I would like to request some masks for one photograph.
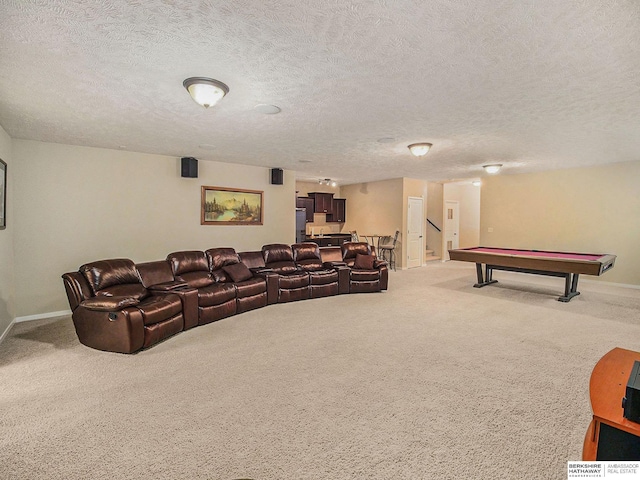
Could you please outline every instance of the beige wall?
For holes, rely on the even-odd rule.
[[[459,248],[464,248],[478,246],[480,243],[480,205],[481,189],[473,185],[469,182],[463,183],[449,183],[444,185],[444,190],[443,201],[459,201]]]
[[[10,325],[14,317],[14,242],[15,220],[13,212],[14,170],[15,165],[13,160],[12,147],[12,140],[0,125],[0,157],[7,165],[7,179],[6,228],[0,231],[0,337],[1,339]]]
[[[405,268],[407,263],[403,248],[404,242],[403,235],[407,228],[408,197],[423,197],[425,215],[428,208],[428,181],[405,178],[398,178],[389,180],[341,186],[341,195],[347,199],[347,221],[344,227],[343,231],[357,230],[359,234],[379,234],[393,236],[396,230],[400,231],[396,250],[397,268]],[[425,221],[423,238],[426,238],[426,223]]]
[[[295,181],[292,174],[285,172],[283,185],[270,185],[268,168],[199,161],[199,179],[180,178],[179,158],[103,149],[18,140],[13,139],[14,171],[15,260],[16,317],[69,309],[60,275],[65,272],[75,270],[84,263],[104,258],[126,257],[138,262],[162,259],[171,251],[231,246],[239,251],[258,249],[264,244],[275,242],[291,243],[295,242]],[[200,226],[200,197],[202,185],[244,188],[264,191],[264,226]]]
[[[397,229],[402,232],[403,220],[403,178],[366,183],[347,185],[341,187],[341,194],[346,200],[347,209],[346,220],[343,231],[356,230],[359,235],[368,234],[393,235]],[[401,250],[401,243],[398,247],[398,259],[402,259]]]
[[[626,284],[640,285],[640,193],[640,161],[596,167],[561,170],[533,174],[511,175],[500,175],[484,179],[481,189],[481,225],[480,244],[487,246],[573,251],[591,253],[612,253],[618,256],[615,267],[600,278],[604,281]],[[591,280],[598,277],[586,277]]]
[[[0,231],[0,336],[14,318],[68,309],[60,276],[63,272],[77,269],[83,263],[102,258],[127,257],[137,262],[161,259],[173,250],[198,249],[228,245],[240,250],[258,249],[263,244],[274,242],[292,243],[295,239],[295,182],[290,172],[286,172],[283,186],[269,185],[269,169],[200,161],[198,179],[180,178],[178,158],[121,151],[11,139],[0,126],[0,157],[9,164],[7,229]],[[637,246],[640,235],[640,197],[637,193],[637,182],[640,177],[640,161],[605,166],[521,175],[502,175],[485,178],[482,188],[480,244],[512,247],[614,253],[618,255],[616,267],[601,278],[606,281],[640,285],[640,256]],[[439,185],[407,179],[391,180],[342,186],[338,196],[347,199],[347,220],[342,231],[355,229],[362,233],[390,234],[406,228],[406,197],[423,196],[426,200],[426,212],[440,227],[443,218],[436,218],[431,203],[437,203]],[[265,224],[261,227],[216,227],[200,225],[200,185],[212,185],[265,190]],[[399,267],[405,264],[400,245]],[[427,246],[433,236],[427,227]]]

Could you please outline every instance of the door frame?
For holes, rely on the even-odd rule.
[[[406,268],[416,268],[424,265],[424,260],[425,240],[424,235],[425,221],[424,219],[425,207],[424,203],[425,201],[424,197],[408,196],[407,199],[407,228],[404,237],[407,241],[403,242],[406,244]],[[418,217],[420,218],[419,241],[420,242],[419,249],[419,264],[414,267],[409,267],[409,235],[410,213],[411,200],[419,201],[421,206],[422,214]]]
[[[444,204],[443,215],[443,246],[442,257],[443,261],[448,261],[450,260],[448,252],[447,240],[450,227],[448,227],[449,224],[447,220],[447,208],[449,204],[455,205],[455,215],[456,213],[455,223],[456,227],[453,235],[457,237],[458,245],[459,248],[460,236],[460,202],[457,200],[445,200]]]

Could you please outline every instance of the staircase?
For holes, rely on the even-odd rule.
[[[441,259],[441,257],[434,255],[434,250],[426,250],[425,252],[424,263],[430,262],[432,261],[436,261]]]

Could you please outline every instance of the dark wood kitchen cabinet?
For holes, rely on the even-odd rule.
[[[315,213],[320,213],[331,214],[333,210],[333,193],[319,192],[309,192],[308,196],[314,200],[315,209]]]
[[[306,222],[308,223],[314,221],[314,202],[313,198],[305,197],[297,197],[297,202],[296,204],[297,208],[304,208],[306,211]]]
[[[334,246],[341,246],[345,242],[351,241],[351,234],[331,234],[326,236],[320,237],[307,237],[306,240],[308,242],[312,242],[317,244],[321,247]]]
[[[334,198],[332,200],[332,214],[327,214],[326,219],[327,222],[346,222],[346,199]]]

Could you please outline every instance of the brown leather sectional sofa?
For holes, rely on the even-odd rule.
[[[232,248],[214,248],[204,251],[183,251],[171,253],[163,260],[136,264],[130,259],[115,259],[95,261],[81,266],[78,271],[62,275],[77,335],[81,343],[95,349],[124,353],[132,353],[149,347],[181,331],[254,309],[273,304],[348,293],[377,292],[388,289],[388,263],[376,259],[375,252],[367,243],[347,242],[341,247],[319,247],[314,243],[264,245],[260,251],[237,252]]]

